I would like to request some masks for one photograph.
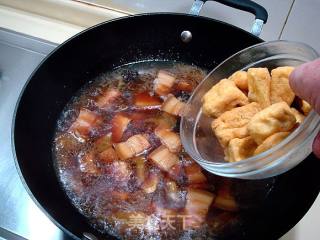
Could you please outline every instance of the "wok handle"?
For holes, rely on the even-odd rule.
[[[263,26],[267,21],[268,17],[268,13],[265,8],[258,4],[252,1],[248,0],[212,0],[231,7],[245,11],[249,12],[255,15],[255,20],[251,29],[251,33],[256,36],[258,36],[261,34]],[[209,0],[195,0],[189,13],[195,15],[199,15],[204,3]]]

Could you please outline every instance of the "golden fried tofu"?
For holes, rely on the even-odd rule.
[[[226,154],[226,160],[230,162],[234,162],[242,160],[251,157],[254,153],[257,147],[257,145],[255,141],[250,136],[242,139],[237,138],[231,139],[228,146],[225,152]]]
[[[307,116],[311,110],[311,106],[307,101],[303,100],[302,99],[301,105],[301,109],[303,112],[305,116]]]
[[[279,132],[270,136],[263,141],[261,145],[258,146],[254,152],[254,155],[256,155],[268,150],[269,149],[278,144],[286,138],[290,133],[291,132]]]
[[[304,121],[305,117],[305,116],[296,109],[295,108],[291,108],[292,113],[295,115],[297,123],[302,123]]]
[[[263,108],[269,107],[271,103],[270,100],[270,96],[271,78],[269,72],[267,68],[251,68],[247,70],[248,76],[248,97],[250,102],[256,102],[260,104]]]
[[[211,117],[217,118],[223,113],[236,107],[243,106],[249,103],[247,96],[239,89],[236,86],[234,82],[227,79],[224,79],[215,85],[203,96],[202,101],[203,105],[202,106],[203,113]]]
[[[291,130],[295,126],[296,122],[296,118],[295,116],[286,102],[279,102],[281,103],[276,103],[264,109],[251,118],[250,122],[248,124],[248,131],[251,137],[255,140],[258,145],[262,144],[265,139],[274,134],[278,132],[286,132]]]
[[[211,126],[216,136],[220,143],[223,147],[227,147],[230,140],[234,138],[243,138],[249,136],[247,129],[247,125],[253,116],[258,113],[261,109],[258,103],[251,103],[241,107],[235,108],[222,114],[221,116],[213,121]]]
[[[244,91],[248,91],[248,79],[247,72],[245,71],[237,71],[228,78],[229,80],[234,81],[235,85],[240,89]]]
[[[273,69],[271,72],[271,90],[270,94],[271,104],[284,101],[285,102],[290,106],[292,103],[295,97],[295,95],[289,85],[289,76],[294,69],[293,67],[280,67]]]

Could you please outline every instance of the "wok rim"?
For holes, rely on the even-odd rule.
[[[85,29],[69,38],[60,44],[49,53],[37,66],[31,73],[21,89],[15,105],[11,123],[11,144],[15,167],[24,188],[32,200],[35,204],[45,215],[48,219],[64,233],[70,237],[74,239],[81,239],[74,234],[65,227],[50,214],[46,209],[44,205],[40,203],[31,190],[28,184],[20,167],[19,160],[17,154],[15,143],[16,134],[15,134],[17,114],[24,94],[30,82],[37,73],[40,68],[44,65],[51,56],[57,53],[61,49],[68,43],[80,37],[84,34],[89,32],[101,26],[114,22],[129,21],[133,18],[145,18],[151,16],[165,16],[184,17],[188,17],[197,19],[201,19],[212,22],[215,22],[231,29],[235,29],[254,38],[260,42],[264,42],[265,41],[245,30],[231,24],[215,19],[204,16],[198,16],[190,14],[183,13],[165,12],[157,12],[153,13],[147,13],[135,14],[117,18],[105,21]]]

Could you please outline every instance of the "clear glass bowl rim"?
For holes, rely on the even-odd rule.
[[[292,141],[293,139],[307,128],[310,122],[316,118],[318,118],[316,125],[311,131],[315,131],[320,124],[320,119],[318,114],[312,109],[301,125],[296,129],[285,139],[280,143],[268,150],[255,156],[236,162],[225,162],[221,163],[204,160],[203,158],[196,153],[188,153],[191,157],[197,161],[200,165],[205,164],[203,165],[209,166],[215,171],[217,171],[228,168],[233,169],[235,168],[240,169],[243,167],[259,161],[271,154],[278,151]],[[201,83],[207,79],[213,72],[226,62],[238,55],[246,51],[263,46],[271,44],[279,43],[300,45],[302,47],[307,49],[311,52],[316,56],[319,57],[319,55],[313,48],[308,45],[304,43],[294,41],[282,40],[277,40],[273,41],[269,41],[257,44],[244,49],[232,55],[226,59],[222,62],[209,73],[202,81],[194,91],[195,93],[198,87],[200,87]],[[246,174],[245,172],[241,173],[231,173],[222,172],[223,175],[232,175],[236,176]],[[183,137],[183,125],[185,120],[182,116],[180,124],[180,132]],[[182,137],[181,139],[184,146],[188,144],[186,138]],[[265,166],[268,167],[269,164],[274,165],[275,160],[270,162],[265,162]],[[301,141],[301,144],[309,140],[311,140],[308,138]],[[187,103],[189,105],[192,98],[192,94]],[[259,169],[255,169],[254,171],[259,171]]]

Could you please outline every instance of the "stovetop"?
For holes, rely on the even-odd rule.
[[[23,86],[32,72],[45,56],[53,50],[58,45],[41,40],[9,31],[0,28],[0,239],[24,239],[41,240],[45,239],[49,240],[64,239],[69,239],[49,219],[34,203],[22,185],[15,167],[11,144],[11,138],[12,118],[16,102]]]

